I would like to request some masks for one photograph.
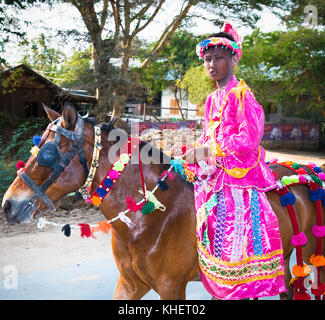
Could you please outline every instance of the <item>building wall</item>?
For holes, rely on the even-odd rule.
[[[180,120],[181,116],[178,110],[171,110],[166,108],[177,108],[175,96],[173,88],[170,87],[165,89],[162,93],[161,102],[161,118],[176,118]],[[197,110],[197,106],[189,101],[186,94],[185,90],[182,90],[182,101],[178,92],[177,97],[181,105],[181,109],[189,110],[191,111],[183,111],[185,119],[190,120],[197,120],[203,117],[199,116],[195,110]]]

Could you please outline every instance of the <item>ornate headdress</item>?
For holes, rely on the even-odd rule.
[[[230,40],[224,37],[214,37],[207,39],[204,40],[197,45],[196,52],[199,57],[204,58],[204,53],[208,48],[209,47],[219,46],[223,48],[227,48],[233,52],[233,53],[238,55],[239,59],[241,58],[242,53],[241,46],[242,40],[235,28],[228,22],[225,22],[223,27],[223,31],[230,34],[234,39],[235,41]]]

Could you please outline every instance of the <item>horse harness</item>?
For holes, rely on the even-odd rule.
[[[54,122],[50,123],[43,135],[39,147],[39,151],[36,157],[36,160],[39,165],[52,169],[50,176],[39,186],[23,169],[17,174],[23,181],[34,193],[22,210],[23,213],[27,209],[30,217],[36,211],[40,212],[39,208],[41,199],[49,210],[54,211],[56,210],[55,206],[51,199],[45,193],[48,188],[54,183],[69,164],[76,154],[78,154],[80,162],[83,168],[86,177],[88,177],[89,171],[86,158],[83,150],[84,134],[84,121],[81,116],[78,115],[78,119],[75,128],[74,132],[66,129],[61,126],[62,121],[62,117],[58,118]],[[59,148],[59,143],[62,135],[71,140],[72,140],[72,145],[70,150],[64,153],[63,154]],[[51,131],[55,132],[55,137],[53,141],[43,144],[46,140],[50,132]]]

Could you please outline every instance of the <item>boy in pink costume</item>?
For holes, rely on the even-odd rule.
[[[232,300],[276,295],[286,291],[284,280],[283,251],[277,218],[268,201],[265,192],[276,188],[275,180],[270,170],[265,163],[265,150],[259,146],[262,139],[264,130],[264,111],[255,99],[253,94],[242,79],[239,83],[233,75],[233,69],[241,57],[241,40],[236,31],[229,23],[225,23],[224,32],[212,35],[197,46],[197,53],[203,59],[206,70],[211,79],[217,83],[216,91],[209,95],[205,104],[204,127],[203,134],[195,144],[187,150],[184,156],[190,170],[194,171],[198,179],[194,185],[197,226],[196,230],[199,262],[202,282],[207,290],[214,298]]]

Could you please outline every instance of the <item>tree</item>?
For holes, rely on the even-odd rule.
[[[243,49],[243,55],[238,67],[235,71],[237,78],[242,78],[252,89],[258,101],[267,110],[271,106],[277,106],[279,102],[287,106],[293,105],[303,96],[307,96],[304,106],[297,110],[296,116],[309,117],[311,108],[320,112],[325,116],[325,74],[321,71],[325,69],[325,57],[324,53],[325,43],[325,32],[312,29],[301,28],[297,30],[290,30],[286,32],[276,31],[268,33],[263,33],[258,29],[254,30],[252,34],[245,37],[242,45]],[[209,80],[204,68],[201,66],[188,69],[181,84],[188,88],[190,101],[195,104],[204,101],[207,95],[214,90],[214,86]]]
[[[91,48],[84,51],[75,51],[70,58],[66,58],[61,66],[60,71],[57,75],[57,79],[55,82],[59,85],[66,88],[73,89],[78,89],[83,88],[87,90],[91,95],[95,95],[95,87],[93,83],[94,81],[94,76],[91,64]]]
[[[174,86],[175,99],[178,101],[178,106],[181,107],[178,97],[182,95],[182,88],[176,85],[182,78],[190,67],[197,65],[200,63],[195,52],[195,48],[200,39],[200,37],[194,35],[185,30],[181,29],[176,32],[159,56],[159,58],[156,56],[146,68],[141,67],[136,69],[140,74],[140,82],[144,84],[148,90],[148,95],[150,100],[154,100],[161,92],[161,91],[167,87]],[[147,57],[149,52],[151,52],[153,47],[155,47],[156,43],[152,43],[139,57],[140,59],[144,57],[144,62]],[[180,113],[183,117],[183,114],[180,109]]]
[[[244,53],[239,70],[239,75],[245,79],[257,90],[257,94],[262,102],[266,104],[273,101],[284,102],[298,100],[302,95],[306,95],[310,96],[306,105],[307,110],[314,108],[322,112],[325,116],[325,102],[324,98],[325,82],[325,74],[320,71],[325,69],[325,58],[324,54],[325,42],[325,32],[312,29],[301,28],[297,30],[290,30],[286,32],[281,32],[277,31],[269,33],[262,33],[256,29],[251,36],[246,37],[243,46]],[[270,95],[270,87],[276,89]],[[268,96],[268,101],[264,98]]]
[[[199,65],[201,66],[192,67],[188,69],[181,81],[178,84],[179,86],[188,90],[188,97],[190,102],[198,105],[201,112],[202,113],[204,109],[205,101],[209,93],[213,92],[215,89],[215,83],[209,78],[203,65]]]
[[[30,42],[26,41],[21,42],[20,48],[25,52],[21,62],[32,68],[39,73],[53,81],[55,81],[59,72],[60,67],[64,60],[65,56],[63,52],[58,49],[52,48],[49,43],[51,40],[45,37],[44,33],[41,33],[38,37],[31,40]]]
[[[11,10],[21,10],[25,9],[29,6],[34,4],[37,2],[44,2],[47,0],[1,0],[0,13],[0,70],[8,67],[8,63],[4,57],[5,48],[7,43],[13,39],[17,40],[18,39],[22,40],[26,33],[22,30],[21,24],[18,20],[13,14],[8,11]],[[23,22],[27,23],[26,21]]]
[[[138,34],[150,25],[164,5],[168,5],[167,0],[123,0],[119,1],[113,0],[66,0],[78,9],[87,29],[93,48],[94,70],[97,86],[98,108],[97,114],[101,114],[100,119],[114,106],[113,113],[118,116],[122,114],[124,103],[131,85],[129,74],[129,63],[132,52],[132,46]],[[266,6],[277,8],[286,5],[287,1],[281,0],[254,0],[250,1],[244,0],[212,0],[208,1],[184,0],[179,12],[175,14],[171,22],[166,28],[143,64],[143,68],[147,67],[153,56],[160,54],[182,22],[189,14],[191,8],[198,6],[218,11],[220,17],[228,13],[239,17],[243,22],[253,24],[257,21],[257,14],[253,13],[262,10]],[[110,77],[114,70],[110,63],[111,57],[121,57],[120,73]],[[108,22],[113,22],[113,28],[109,29]]]

